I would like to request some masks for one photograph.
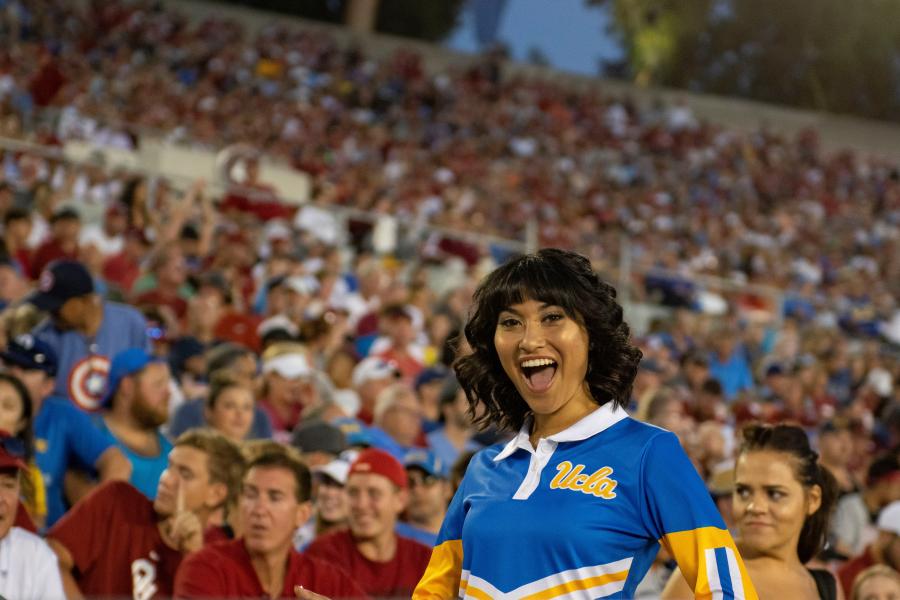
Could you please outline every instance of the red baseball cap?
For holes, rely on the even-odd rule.
[[[390,454],[380,449],[370,448],[361,452],[351,466],[349,471],[348,478],[356,473],[369,474],[377,474],[386,478],[400,488],[404,489],[408,488],[408,477],[404,466]]]
[[[24,460],[25,452],[24,442],[20,439],[13,436],[4,430],[0,430],[0,468],[14,468],[22,470],[26,470],[27,466]]]

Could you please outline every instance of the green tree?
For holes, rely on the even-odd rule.
[[[883,119],[900,120],[900,3],[895,0],[632,0],[587,0],[593,4],[607,5],[612,11],[615,31],[623,42],[634,79],[640,83],[679,87],[701,92],[734,95],[814,109],[852,113]]]

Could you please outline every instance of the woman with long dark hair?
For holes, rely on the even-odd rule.
[[[642,354],[631,343],[614,288],[600,279],[586,258],[570,252],[548,249],[510,261],[487,276],[475,293],[473,310],[465,327],[464,353],[453,365],[477,424],[518,432],[509,443],[492,446],[475,455],[451,503],[426,572],[413,598],[565,598],[632,597],[663,543],[686,574],[699,597],[757,598],[732,539],[703,484],[673,433],[633,420],[624,411]]]
[[[832,574],[825,570],[805,568],[805,564],[816,556],[825,543],[829,518],[837,497],[837,484],[829,470],[818,463],[818,456],[810,447],[807,435],[799,426],[781,424],[777,425],[749,425],[742,430],[743,441],[736,462],[733,495],[733,509],[737,530],[737,543],[749,574],[762,598],[818,599],[831,600],[842,596]],[[676,571],[663,594],[663,598],[682,598],[691,597],[683,577]]]

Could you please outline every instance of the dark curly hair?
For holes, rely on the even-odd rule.
[[[808,436],[800,426],[785,424],[769,425],[749,424],[742,429],[742,443],[739,454],[755,451],[768,451],[784,453],[793,457],[793,470],[796,478],[804,488],[808,489],[816,485],[821,488],[821,502],[816,512],[806,517],[803,524],[798,542],[797,553],[801,563],[806,563],[818,554],[825,544],[831,513],[835,506],[838,494],[838,484],[829,470],[818,462],[818,455],[810,446]]]
[[[503,369],[494,345],[494,337],[500,313],[515,304],[530,300],[534,300],[562,308],[567,316],[584,327],[589,338],[588,367],[585,379],[594,400],[599,406],[611,402],[620,407],[627,403],[642,354],[629,340],[629,326],[623,320],[623,310],[615,300],[617,291],[594,272],[588,259],[575,253],[557,249],[543,249],[536,253],[516,258],[496,269],[483,280],[475,292],[470,317],[464,329],[465,341],[461,355],[453,364],[459,382],[467,395],[471,417],[476,417],[476,408],[480,403],[486,410],[474,421],[481,429],[491,426],[514,431],[520,429],[529,413],[528,407]]]

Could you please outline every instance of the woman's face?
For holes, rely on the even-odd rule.
[[[537,300],[529,300],[506,308],[499,315],[494,337],[495,348],[505,372],[538,421],[543,417],[560,417],[565,421],[567,416],[580,417],[589,409],[596,406],[588,391],[585,381],[588,357],[588,334],[584,327],[568,316],[561,307],[547,305]]]
[[[241,441],[245,439],[252,425],[254,409],[254,399],[252,393],[249,389],[241,387],[229,387],[221,392],[208,415],[210,425],[234,441]]]
[[[786,551],[795,552],[803,524],[806,518],[818,509],[821,499],[821,489],[817,486],[807,489],[796,479],[794,463],[796,459],[786,453],[763,450],[742,453],[738,459],[735,471],[735,483],[733,495],[733,512],[742,546],[752,554],[774,555]]]
[[[871,576],[863,581],[854,594],[853,600],[900,600],[900,583],[894,578],[879,574]]]
[[[19,434],[25,425],[23,400],[14,387],[6,382],[0,382],[0,430],[6,431],[14,436]]]

